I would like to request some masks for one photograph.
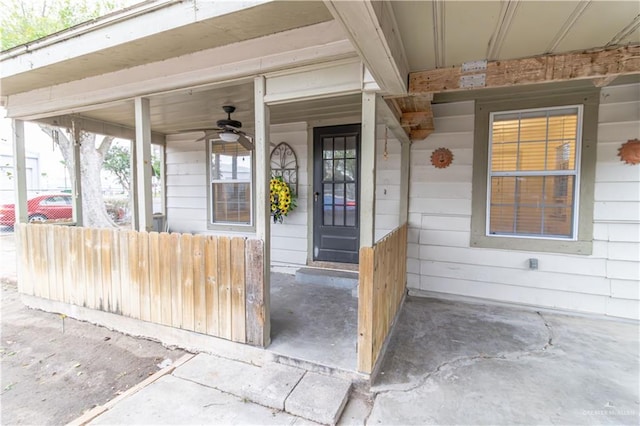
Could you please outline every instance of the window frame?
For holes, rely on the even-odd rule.
[[[476,100],[475,107],[474,148],[472,188],[472,209],[470,247],[577,254],[591,254],[593,241],[593,215],[598,115],[600,88],[582,88],[577,90],[569,89],[512,95],[506,94]],[[537,109],[550,109],[558,107],[570,107],[582,105],[582,121],[577,130],[581,136],[580,149],[580,157],[576,156],[577,174],[580,180],[576,182],[575,199],[575,225],[574,238],[557,238],[542,236],[500,235],[488,234],[489,194],[490,140],[491,114],[506,112]]]
[[[570,105],[501,111],[493,111],[489,113],[489,128],[487,169],[486,222],[485,236],[505,238],[522,238],[569,241],[578,241],[580,198],[579,190],[580,186],[580,162],[582,150],[582,125],[584,114],[583,104]],[[504,172],[493,172],[492,167],[493,124],[495,115],[545,112],[565,109],[577,109],[577,115],[576,141],[574,162],[575,166],[573,171],[562,173],[551,171],[529,171],[519,170]],[[491,197],[492,177],[517,177],[521,176],[542,177],[565,176],[574,176],[574,182],[571,226],[571,236],[565,237],[561,236],[529,234],[494,234],[490,233],[491,217]]]
[[[225,142],[220,139],[215,138],[211,138],[207,140],[206,150],[207,154],[206,170],[207,188],[207,230],[215,230],[237,232],[243,232],[243,233],[255,231],[255,157],[253,149],[249,151],[250,157],[250,168],[251,176],[249,180],[217,180],[214,182],[211,178],[211,166],[213,152],[212,148],[214,143],[225,144],[232,144],[238,142]],[[246,224],[234,222],[214,221],[213,195],[212,186],[215,182],[220,183],[249,183],[251,192],[250,197],[250,222]]]

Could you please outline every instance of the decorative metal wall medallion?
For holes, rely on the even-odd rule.
[[[298,191],[298,167],[296,155],[291,146],[284,142],[280,142],[273,150],[270,157],[271,173],[273,177],[282,176],[283,180],[288,183],[291,188],[297,197]]]
[[[630,139],[619,148],[618,154],[622,161],[627,164],[634,165],[640,163],[640,139]]]
[[[445,168],[449,166],[453,160],[453,154],[449,149],[440,147],[432,152],[431,158],[431,164],[437,168]]]

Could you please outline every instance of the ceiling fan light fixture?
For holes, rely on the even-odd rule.
[[[233,132],[225,131],[220,133],[219,132],[219,136],[222,141],[227,142],[236,142],[239,140],[240,136],[239,134]]]

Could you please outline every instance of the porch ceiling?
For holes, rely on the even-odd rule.
[[[322,2],[314,1],[276,2],[262,0],[238,2],[216,2],[195,0],[183,2],[157,0],[144,2],[128,11],[119,12],[7,51],[0,53],[1,67],[1,89],[4,96],[94,76],[221,46],[239,42],[331,20],[331,16]]]
[[[243,123],[243,130],[253,133],[254,111],[254,91],[252,82],[206,89],[202,88],[182,91],[150,97],[151,119],[151,129],[157,133],[171,134],[195,130],[216,127],[216,121],[227,116],[222,109],[222,105],[232,105],[237,108],[231,117]],[[356,94],[344,96],[318,99],[276,105],[271,108],[271,124],[279,124],[306,121],[328,120],[361,114],[361,95]],[[133,100],[97,109],[83,112],[80,116],[133,128],[135,124],[134,107]]]
[[[640,42],[640,3],[633,1],[598,1],[582,0],[560,1],[451,1],[431,0],[427,1],[395,1],[391,2],[411,71],[457,66],[465,62],[484,59],[491,60],[502,60],[628,44]]]

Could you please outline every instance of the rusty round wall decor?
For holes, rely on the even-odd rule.
[[[453,153],[447,148],[442,147],[433,151],[431,158],[431,162],[434,167],[439,168],[446,168],[452,163],[453,159]]]
[[[624,163],[631,165],[640,164],[640,140],[636,138],[637,139],[629,139],[626,143],[622,144],[618,151],[618,155]]]

